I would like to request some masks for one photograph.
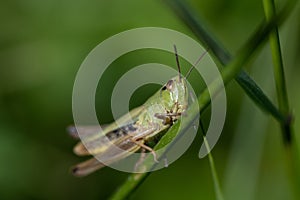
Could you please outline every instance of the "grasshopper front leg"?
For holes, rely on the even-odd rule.
[[[176,113],[155,113],[157,114],[153,115],[159,119],[162,119],[163,120],[163,124],[166,125],[172,125],[177,118],[177,117],[181,116],[182,113],[178,113],[180,112]]]

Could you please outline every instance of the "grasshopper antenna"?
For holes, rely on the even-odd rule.
[[[176,60],[177,65],[178,69],[179,77],[179,81],[181,81],[181,71],[179,61],[177,50],[175,43],[174,45],[174,49]]]
[[[210,49],[208,49],[204,52],[203,52],[196,62],[195,61],[194,66],[193,64],[187,73],[185,77],[187,79],[189,75],[190,75],[192,71],[195,67],[205,55],[208,51]]]

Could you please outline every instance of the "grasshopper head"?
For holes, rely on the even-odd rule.
[[[172,113],[181,113],[186,109],[188,101],[187,86],[185,77],[177,76],[168,81],[161,89],[161,94],[162,102],[167,112]]]

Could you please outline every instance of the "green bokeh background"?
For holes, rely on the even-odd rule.
[[[76,142],[69,137],[65,130],[66,126],[73,123],[72,116],[72,88],[76,73],[87,54],[100,42],[113,35],[125,30],[138,27],[155,26],[177,30],[195,38],[191,32],[161,0],[131,0],[127,1],[115,0],[108,1],[32,0],[24,1],[20,0],[6,1],[1,0],[0,5],[0,180],[0,199],[103,199],[109,197],[126,179],[128,174],[107,168],[84,178],[73,177],[69,172],[70,166],[83,160],[72,153],[72,148]],[[228,102],[228,109],[225,127],[221,137],[213,151],[216,166],[225,199],[296,199],[292,193],[292,187],[298,188],[289,179],[282,140],[277,122],[270,116],[260,111],[236,83],[232,82],[226,87]],[[198,159],[198,153],[201,143],[199,136],[186,153],[169,167],[151,174],[133,196],[134,199],[215,199],[215,194],[208,159]],[[231,0],[206,0],[202,1],[188,0],[189,4],[203,17],[207,26],[233,54],[241,47],[264,17],[262,2],[258,0],[247,1]],[[300,112],[299,73],[300,30],[299,21],[300,11],[298,6],[280,30],[289,97],[295,118],[295,144],[300,144],[300,124],[298,116]],[[99,88],[96,100],[96,106],[101,123],[107,123],[113,120],[109,106],[112,88],[121,75],[135,65],[150,62],[159,62],[174,66],[174,55],[154,50],[147,50],[140,52],[133,52],[119,59],[107,70],[106,75],[101,81],[107,87]],[[265,46],[245,68],[276,104],[276,99],[269,45]],[[132,98],[130,108],[140,104],[149,96],[155,92],[158,86],[145,86],[137,91]],[[192,75],[191,80],[197,83],[197,76]],[[207,123],[209,115],[203,117]],[[279,7],[283,1],[278,1]]]

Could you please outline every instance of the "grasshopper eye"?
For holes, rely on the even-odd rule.
[[[171,91],[173,87],[173,83],[174,81],[172,79],[168,81],[165,87],[167,88],[165,89],[169,89],[167,90]]]
[[[166,90],[166,86],[163,86],[161,90],[163,91]]]

